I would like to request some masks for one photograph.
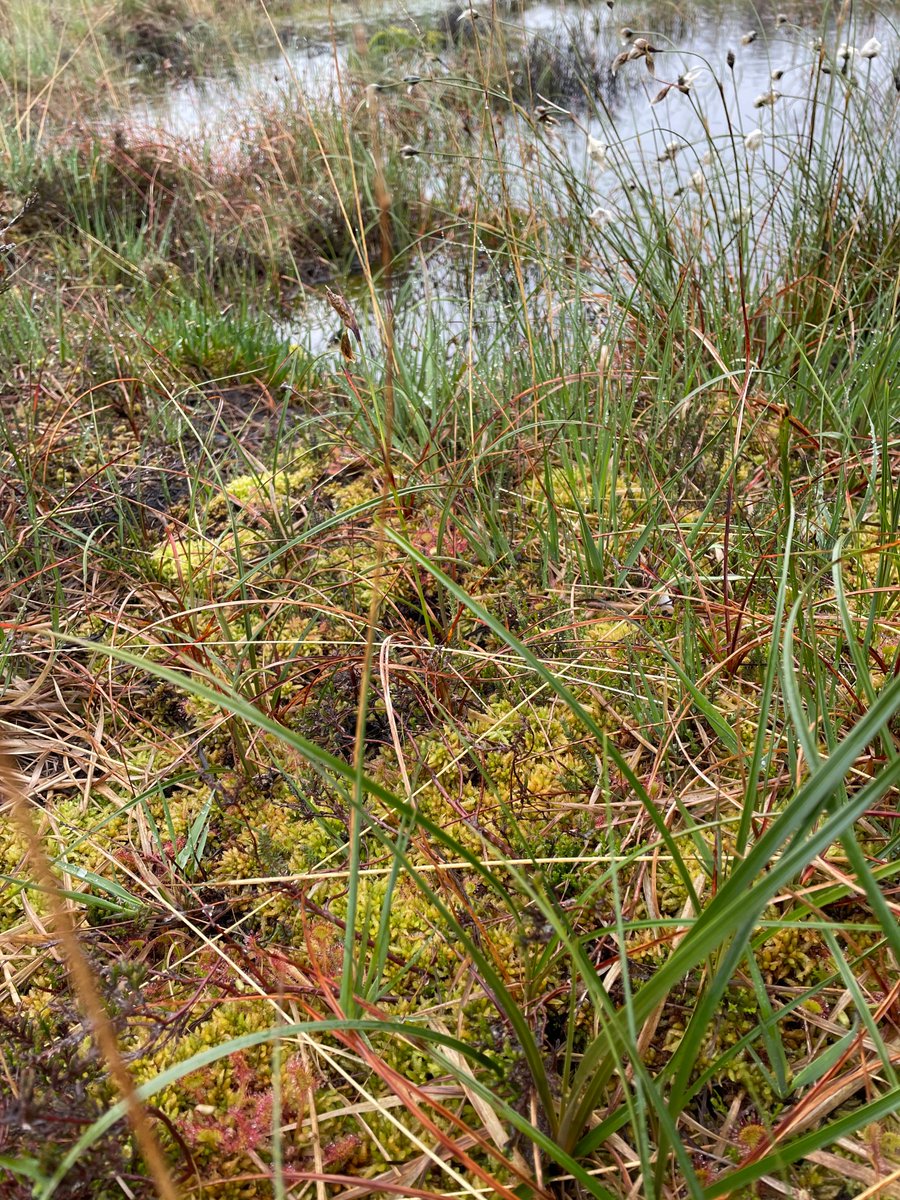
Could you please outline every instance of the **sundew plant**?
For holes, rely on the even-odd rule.
[[[0,19],[0,1197],[71,1200],[130,1197],[537,1200],[893,1197],[900,1194],[900,836],[900,9],[859,4],[579,2],[236,4],[14,0]]]

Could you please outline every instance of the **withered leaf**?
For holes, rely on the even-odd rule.
[[[347,363],[352,363],[354,360],[354,354],[351,339],[348,330],[343,329],[340,340],[340,349],[342,356]]]

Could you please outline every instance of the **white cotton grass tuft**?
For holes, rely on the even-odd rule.
[[[771,75],[771,80],[774,82],[779,82],[783,77],[785,73],[784,68],[777,68],[772,70]]]
[[[658,157],[658,162],[673,161],[678,153],[684,148],[684,144],[676,140],[672,140],[665,146],[663,151]]]
[[[860,48],[859,53],[860,57],[871,60],[877,57],[881,54],[883,47],[876,37],[872,37]]]
[[[659,91],[651,101],[651,105],[657,104],[664,100],[673,89],[685,95],[690,94],[692,87],[705,73],[705,68],[696,67],[679,75],[674,83],[666,83]]]
[[[760,149],[763,143],[763,132],[759,127],[748,132],[744,138],[745,149],[750,152],[754,152]]]
[[[589,213],[589,220],[594,224],[601,227],[612,223],[615,219],[615,215],[609,208],[602,206],[597,206]]]
[[[609,148],[608,144],[604,141],[589,135],[587,141],[587,152],[588,158],[602,170],[606,168]]]
[[[753,103],[753,108],[762,108],[768,106],[773,106],[781,96],[781,93],[773,89],[767,93],[764,93],[757,96]]]
[[[702,168],[698,168],[691,176],[689,182],[691,188],[699,194],[704,193],[706,186],[706,178]]]
[[[742,35],[740,40],[742,45],[750,45],[755,41],[758,35],[756,30],[751,30]]]
[[[681,74],[678,78],[676,86],[684,93],[688,92],[694,85],[700,79],[707,73],[705,67],[696,67]]]

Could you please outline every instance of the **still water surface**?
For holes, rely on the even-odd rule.
[[[585,59],[611,62],[622,48],[621,28],[632,27],[666,52],[657,58],[657,74],[665,81],[698,67],[706,70],[697,85],[698,91],[714,86],[714,74],[725,77],[748,121],[753,117],[752,100],[771,89],[771,70],[784,70],[781,90],[787,97],[810,63],[812,41],[818,37],[860,46],[875,36],[885,49],[873,69],[887,78],[892,67],[900,69],[900,5],[890,1],[881,7],[858,3],[847,7],[847,21],[836,34],[832,5],[788,0],[780,7],[753,4],[746,0],[714,0],[705,4],[617,3],[611,9],[604,0],[579,3],[568,0],[522,0],[521,4],[500,10],[496,18],[507,33],[519,29],[527,36],[569,45]],[[463,7],[444,0],[410,0],[390,4],[369,0],[340,0],[332,6],[330,22],[324,7],[311,22],[301,15],[282,52],[259,62],[246,63],[224,77],[196,79],[135,100],[118,114],[133,127],[192,138],[223,137],[262,104],[288,99],[313,103],[333,96],[347,61],[348,49],[361,34],[369,38],[381,28],[404,27],[418,33],[467,25]],[[637,79],[610,80],[609,97],[616,107],[615,118],[638,129],[653,123],[641,120],[629,94],[637,88],[652,97],[658,89],[651,78],[629,66],[624,73]],[[475,0],[475,10],[485,14],[481,21],[490,21],[491,5]],[[692,107],[682,104],[675,120],[690,120]],[[726,71],[727,50],[736,53],[735,70]],[[410,68],[422,65],[415,52],[410,52]],[[778,25],[779,13],[789,19]]]
[[[622,206],[621,181],[631,169],[648,186],[670,191],[688,190],[703,167],[703,153],[719,138],[743,139],[759,128],[771,176],[787,158],[818,61],[818,38],[835,70],[852,73],[882,109],[895,105],[900,71],[900,4],[890,0],[879,6],[848,2],[837,24],[833,7],[808,0],[784,0],[779,7],[732,0],[677,5],[660,0],[596,0],[516,0],[501,7],[475,0],[479,33],[498,20],[506,37],[535,46],[562,46],[569,60],[598,65],[598,85],[592,108],[572,98],[572,120],[562,114],[545,141],[572,166],[601,210],[614,215]],[[365,44],[380,31],[402,28],[414,33],[420,46],[392,55],[382,70],[386,81],[401,83],[403,74],[440,74],[441,56],[421,51],[430,31],[462,33],[471,23],[461,3],[448,5],[448,0],[410,0],[389,4],[376,0],[338,0],[328,7],[303,6],[282,53],[244,65],[226,75],[194,80],[140,96],[110,117],[140,134],[157,134],[205,143],[222,153],[240,145],[254,114],[275,103],[311,107],[338,95],[347,75],[351,48]],[[478,334],[471,321],[472,279],[460,280],[446,262],[418,263],[407,280],[406,306],[413,336],[425,336],[428,314],[460,339]],[[314,354],[332,352],[333,314],[313,291],[288,331],[297,343]],[[607,68],[623,49],[622,27],[630,27],[658,48],[653,78],[642,61],[626,63],[614,77]],[[588,138],[610,144],[610,160],[628,156],[613,174],[600,162]],[[840,44],[860,49],[874,37],[882,47],[875,58],[841,57]],[[534,172],[509,161],[513,188],[534,188]],[[654,103],[664,85],[687,75],[691,81],[688,95],[674,88]],[[777,91],[778,103],[759,106],[760,98]],[[666,148],[674,143],[684,149],[667,161]]]

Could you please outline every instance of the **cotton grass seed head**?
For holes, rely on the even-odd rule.
[[[346,331],[350,331],[357,339],[361,340],[359,326],[354,313],[346,299],[340,294],[325,286],[325,297],[332,310],[339,316]]]
[[[537,104],[534,109],[534,116],[539,123],[547,127],[552,127],[559,124],[558,118],[554,114],[549,106],[542,104]]]
[[[607,162],[607,158],[609,147],[606,142],[589,135],[587,143],[587,152],[589,159],[601,169],[605,169]]]
[[[608,208],[602,206],[598,206],[593,209],[589,215],[589,220],[594,224],[601,227],[611,224],[614,220],[614,213]]]
[[[611,66],[611,73],[615,76],[620,67],[626,63],[643,58],[648,71],[651,75],[655,74],[654,60],[653,55],[659,51],[646,38],[641,37],[635,38],[628,48],[617,55]]]
[[[881,54],[883,47],[876,37],[872,37],[859,49],[859,56],[870,61]]]
[[[741,40],[741,45],[750,45],[757,39],[757,30],[751,30],[742,35]]]
[[[684,148],[682,143],[676,140],[672,140],[665,146],[663,151],[658,157],[658,162],[673,161],[678,153]]]
[[[754,108],[761,108],[774,105],[781,96],[781,93],[775,90],[772,90],[756,97],[753,104]]]
[[[688,71],[678,77],[677,85],[679,89],[686,92],[705,74],[705,68],[701,67],[696,67]]]
[[[759,127],[748,132],[745,136],[744,141],[746,150],[750,152],[755,152],[763,145],[763,132]]]
[[[405,144],[400,149],[400,156],[406,160],[417,158],[420,154],[419,149],[410,144]]]

